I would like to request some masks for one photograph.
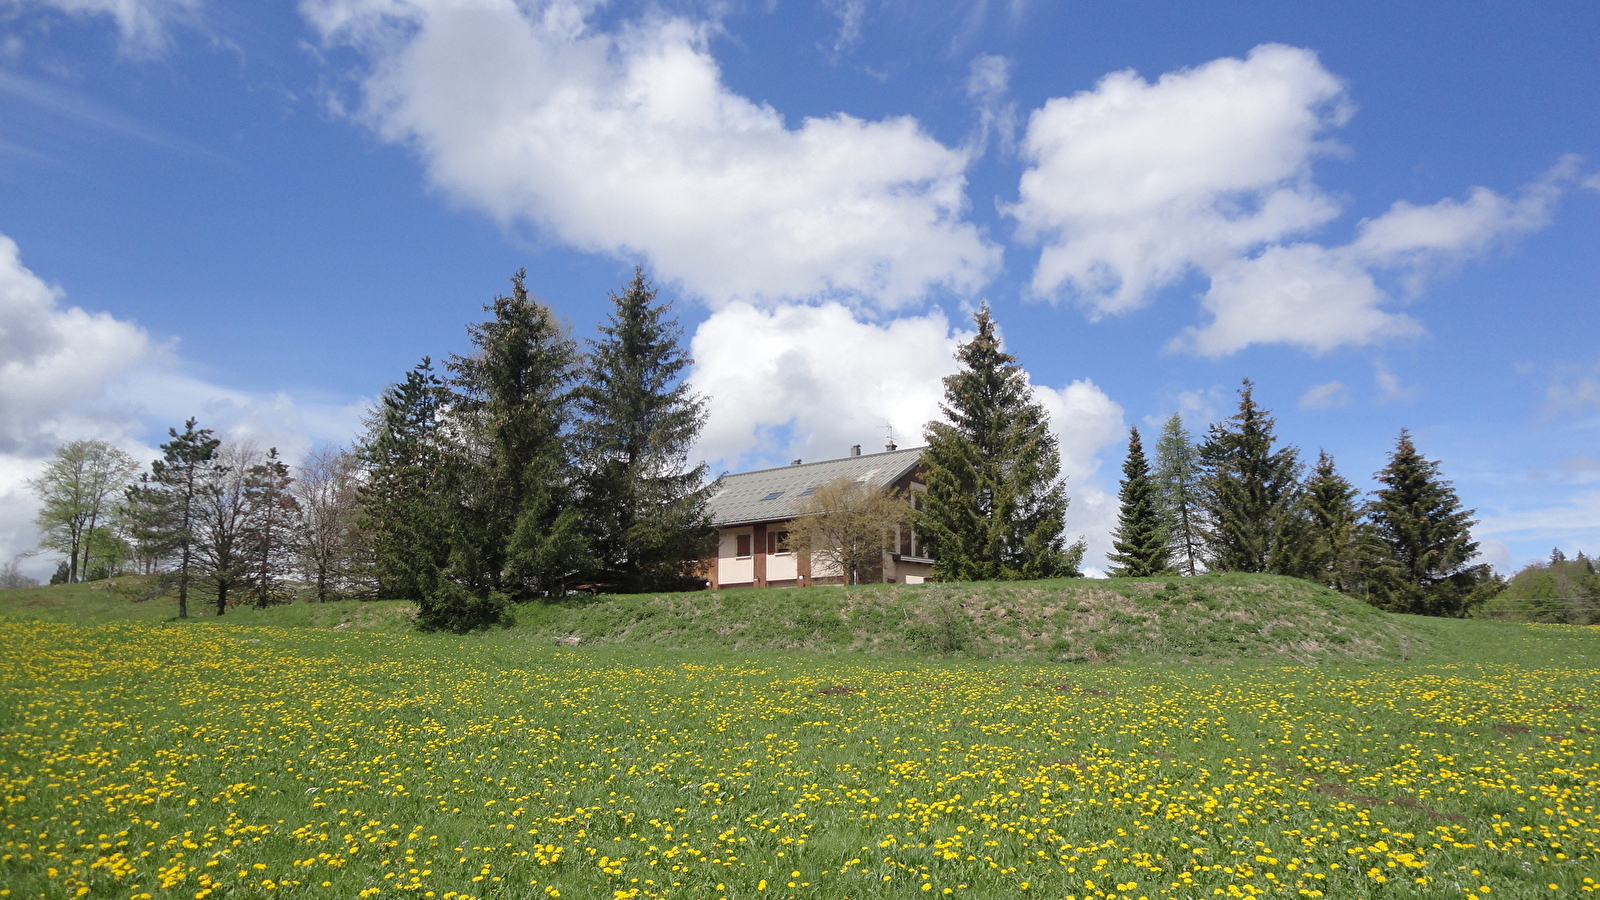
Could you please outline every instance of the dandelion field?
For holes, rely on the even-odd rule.
[[[100,626],[0,620],[0,816],[0,897],[351,897],[478,898],[1057,897],[1588,897],[1600,889],[1597,669],[1542,660],[1325,666],[1077,666],[790,654],[745,655],[554,647],[515,637],[468,638],[196,623]],[[1596,629],[1504,625],[1529,639],[1600,642]]]

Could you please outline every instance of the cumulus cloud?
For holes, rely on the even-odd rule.
[[[1350,388],[1338,381],[1333,381],[1311,387],[1300,397],[1299,406],[1303,409],[1323,409],[1348,405],[1351,401]]]
[[[107,16],[116,22],[123,51],[136,56],[157,55],[166,48],[168,41],[168,27],[172,22],[193,16],[202,5],[202,0],[8,0],[8,5],[26,8],[50,8],[70,15],[84,17]]]
[[[1108,75],[1092,90],[1049,101],[1030,116],[1021,151],[1029,166],[1021,178],[1018,202],[1010,207],[1024,239],[1043,245],[1032,286],[1038,294],[1074,298],[1096,314],[1121,312],[1144,304],[1154,291],[1178,281],[1195,268],[1213,268],[1256,246],[1319,226],[1337,215],[1337,205],[1310,182],[1310,161],[1330,150],[1321,133],[1343,121],[1349,111],[1343,86],[1308,50],[1265,44],[1242,59],[1219,59],[1196,68],[1166,74],[1152,84],[1129,70]]]
[[[278,445],[292,461],[315,442],[348,441],[359,426],[362,404],[318,399],[296,399],[280,394],[264,396],[230,389],[185,374],[175,345],[156,341],[134,323],[63,304],[64,294],[24,266],[17,243],[0,234],[0,565],[38,545],[33,523],[38,503],[25,481],[38,475],[57,446],[72,440],[93,439],[109,441],[143,460],[152,458],[165,428],[193,416],[230,441],[253,440],[260,446]],[[26,566],[36,575],[48,574],[54,563],[38,558]],[[145,435],[159,436],[147,444]]]
[[[430,180],[449,195],[506,223],[533,222],[572,248],[650,260],[654,272],[719,305],[737,300],[826,297],[893,308],[921,299],[935,285],[968,294],[984,284],[998,263],[998,251],[964,218],[967,153],[938,143],[909,116],[869,122],[844,114],[806,119],[793,128],[777,111],[729,91],[707,46],[712,25],[656,12],[601,31],[590,19],[594,4],[560,0],[523,4],[480,0],[310,0],[301,8],[327,41],[358,47],[370,64],[362,78],[362,117],[385,139],[413,147],[425,163]]]
[[[1018,202],[1009,207],[1022,239],[1042,246],[1031,286],[1038,295],[1078,301],[1095,317],[1141,307],[1157,292],[1195,274],[1209,282],[1201,301],[1206,320],[1181,332],[1168,347],[1216,359],[1255,344],[1286,343],[1317,353],[1423,334],[1419,321],[1390,307],[1419,293],[1427,280],[1480,255],[1507,237],[1544,227],[1563,190],[1580,179],[1576,158],[1567,158],[1512,197],[1476,186],[1461,199],[1447,198],[1426,206],[1399,201],[1382,215],[1359,223],[1355,239],[1340,247],[1296,239],[1336,218],[1340,205],[1312,181],[1312,162],[1336,149],[1326,134],[1346,120],[1352,109],[1343,85],[1306,49],[1263,44],[1243,59],[1221,59],[1148,82],[1131,71],[1109,74],[1092,90],[1048,102],[1030,118],[1022,149],[1029,166],[1020,180]]]
[[[938,417],[944,377],[956,370],[954,353],[970,335],[955,331],[941,312],[895,318],[882,324],[864,321],[842,303],[767,307],[735,302],[714,313],[697,329],[690,346],[696,361],[690,383],[708,399],[708,419],[696,452],[720,471],[781,464],[795,458],[812,460],[842,457],[854,443],[873,453],[884,444],[889,426],[899,447],[920,445],[925,422]],[[1120,441],[1123,410],[1090,381],[1082,379],[1060,388],[1034,386],[1035,396],[1048,411],[1061,448],[1062,468],[1073,501],[1068,518],[1068,532],[1090,536],[1091,560],[1103,555],[1115,513],[1114,502],[1095,479],[1103,449]]]
[[[108,425],[100,414],[86,414],[83,408],[99,398],[105,384],[149,359],[158,350],[141,328],[103,313],[89,313],[75,307],[60,306],[62,291],[46,283],[22,264],[18,245],[8,237],[0,234],[0,453],[35,457],[68,440],[101,437]]]

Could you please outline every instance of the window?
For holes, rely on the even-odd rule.
[[[778,491],[773,491],[762,498],[762,502],[776,500],[785,492],[780,490]]]
[[[788,531],[768,531],[767,536],[767,555],[787,554],[791,552],[788,540],[789,536]]]
[[[816,486],[811,486],[802,491],[798,496],[804,497],[812,495],[815,491],[817,489]]]
[[[736,558],[744,559],[752,557],[752,535],[747,533],[736,535],[735,539],[736,549]]]

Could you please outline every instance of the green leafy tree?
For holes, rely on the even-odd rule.
[[[442,408],[445,391],[426,356],[402,381],[385,389],[377,408],[367,421],[367,434],[355,453],[367,473],[359,491],[360,527],[370,538],[377,597],[417,601],[434,593],[449,559],[451,514],[457,500],[453,487],[452,457],[445,436]]]
[[[1152,479],[1137,427],[1132,427],[1119,495],[1120,502],[1118,526],[1113,533],[1113,551],[1107,558],[1113,564],[1111,575],[1127,577],[1148,577],[1172,574],[1169,541],[1158,488]]]
[[[580,418],[575,438],[583,470],[581,478],[584,529],[595,563],[591,580],[626,592],[685,588],[695,566],[715,548],[706,506],[710,492],[705,464],[687,465],[688,454],[706,419],[705,400],[693,394],[682,376],[692,361],[681,349],[681,333],[668,305],[656,303],[657,293],[638,268],[624,293],[611,295],[614,308],[597,341],[591,341],[575,397]]]
[[[27,482],[42,501],[35,522],[42,535],[42,547],[66,555],[68,583],[82,581],[89,569],[94,542],[90,539],[110,517],[118,496],[124,492],[140,467],[131,456],[103,441],[72,441],[57,449],[43,472]]]
[[[1194,576],[1200,571],[1204,548],[1200,525],[1203,515],[1198,504],[1200,496],[1198,451],[1179,414],[1174,413],[1166,422],[1157,445],[1154,478],[1158,486],[1172,558],[1183,575]]]
[[[789,527],[788,544],[796,553],[810,556],[813,579],[821,573],[835,572],[848,584],[859,584],[881,579],[884,554],[895,529],[908,521],[911,510],[904,497],[890,491],[878,489],[850,478],[841,478],[820,486],[802,503]]]
[[[464,440],[467,465],[461,468],[462,501],[456,509],[447,579],[457,587],[449,592],[457,599],[471,596],[473,612],[461,620],[471,628],[499,615],[496,607],[505,600],[560,596],[591,565],[571,465],[572,386],[578,361],[576,346],[549,307],[530,296],[525,286],[525,271],[512,276],[512,295],[497,297],[486,309],[494,318],[468,329],[476,354],[451,358],[451,414]]]
[[[139,507],[139,528],[147,533],[148,544],[163,556],[174,555],[176,564],[175,580],[178,591],[179,618],[187,618],[189,589],[197,568],[199,528],[207,482],[216,463],[216,455],[220,442],[209,429],[197,429],[197,420],[189,418],[182,433],[169,428],[170,440],[161,445],[162,457],[152,463],[149,478],[129,490],[129,500]]]
[[[1450,617],[1465,617],[1499,586],[1487,564],[1472,564],[1479,544],[1471,538],[1474,510],[1463,508],[1451,482],[1443,479],[1437,462],[1426,459],[1416,449],[1408,431],[1402,430],[1388,464],[1374,477],[1381,484],[1366,508],[1384,552],[1372,574],[1371,603],[1390,611]]]
[[[957,350],[958,372],[944,379],[943,419],[929,422],[923,434],[929,446],[922,459],[928,487],[917,526],[934,558],[933,577],[938,580],[1027,579],[1076,575],[1083,551],[1082,542],[1066,548],[1062,535],[1068,499],[1059,480],[1059,451],[1044,409],[1032,398],[1027,376],[1014,357],[1004,352],[987,304],[976,313],[977,334]]]
[[[1208,568],[1214,571],[1261,572],[1298,575],[1299,561],[1295,553],[1300,530],[1297,525],[1300,465],[1294,447],[1274,448],[1273,419],[1252,400],[1253,384],[1246,378],[1241,390],[1238,413],[1221,423],[1213,424],[1200,448],[1199,506],[1205,516],[1202,531],[1206,546]]]
[[[1600,577],[1592,560],[1580,551],[1575,558],[1569,558],[1558,548],[1553,550],[1547,561],[1528,564],[1512,577],[1503,595],[1495,599],[1489,611],[1496,616],[1511,615],[1518,619],[1580,625],[1600,624]]]

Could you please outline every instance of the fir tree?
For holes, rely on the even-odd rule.
[[[1322,451],[1304,486],[1301,506],[1307,522],[1307,577],[1333,589],[1351,594],[1363,584],[1362,562],[1370,534],[1363,522],[1357,502],[1359,491],[1336,470],[1332,455]]]
[[[1207,547],[1208,567],[1214,571],[1265,572],[1293,575],[1297,565],[1292,553],[1300,466],[1293,446],[1274,450],[1273,419],[1252,401],[1253,384],[1246,378],[1240,393],[1239,411],[1223,423],[1213,424],[1199,450],[1200,472],[1200,505],[1205,517],[1203,534]]]
[[[1107,558],[1113,565],[1111,575],[1129,577],[1147,577],[1172,574],[1167,534],[1157,485],[1152,481],[1137,427],[1130,428],[1130,437],[1119,494],[1120,504],[1118,528],[1113,532],[1113,551]]]
[[[476,354],[451,358],[451,414],[467,441],[461,484],[463,495],[454,520],[448,578],[453,603],[470,595],[474,625],[493,615],[497,597],[515,600],[562,595],[574,579],[589,567],[570,463],[571,387],[578,361],[576,347],[549,307],[528,295],[523,270],[513,275],[511,296],[499,296],[486,308],[494,318],[468,329]]]
[[[692,393],[682,374],[693,361],[680,349],[681,333],[666,304],[656,304],[657,293],[638,268],[624,293],[611,295],[614,308],[597,341],[591,341],[576,399],[580,416],[576,441],[581,458],[584,525],[595,564],[592,580],[626,592],[685,588],[691,571],[712,550],[707,541],[715,539],[707,515],[707,465],[688,466],[688,454],[705,421],[705,401]]]
[[[443,387],[426,356],[401,382],[386,389],[374,414],[367,421],[367,434],[356,453],[367,473],[360,491],[360,529],[370,536],[373,568],[379,598],[417,601],[435,592],[440,576],[448,561],[450,545],[450,514],[456,502],[442,420]]]
[[[1195,446],[1179,414],[1174,413],[1164,426],[1156,448],[1155,478],[1162,503],[1171,554],[1182,574],[1192,576],[1198,574],[1203,548],[1200,526],[1201,514],[1199,508],[1199,465]]]
[[[247,518],[245,540],[247,551],[247,582],[252,600],[259,609],[288,601],[279,578],[289,567],[294,547],[293,537],[299,523],[300,505],[291,491],[293,480],[288,467],[274,447],[247,469],[243,487]]]
[[[215,464],[216,452],[220,444],[209,429],[198,429],[196,419],[189,418],[182,433],[169,428],[170,441],[160,446],[163,456],[152,463],[150,477],[128,491],[130,500],[140,508],[140,527],[148,532],[150,544],[176,556],[179,618],[187,618],[189,589],[196,567],[201,509],[207,480]]]
[[[1061,535],[1068,499],[1059,480],[1059,452],[1044,409],[1032,399],[1025,371],[1002,348],[987,304],[976,313],[977,334],[957,351],[958,372],[945,378],[944,420],[930,422],[925,430],[924,470],[928,487],[917,527],[936,561],[932,574],[939,580],[1027,579],[1075,575],[1083,550],[1082,542],[1066,548]]]
[[[1463,509],[1451,483],[1441,477],[1439,464],[1418,454],[1408,431],[1402,430],[1388,465],[1374,477],[1381,483],[1367,509],[1385,553],[1372,575],[1372,602],[1381,608],[1397,612],[1460,617],[1467,615],[1483,598],[1492,581],[1489,565],[1471,563],[1479,547],[1470,535],[1474,510]]]

